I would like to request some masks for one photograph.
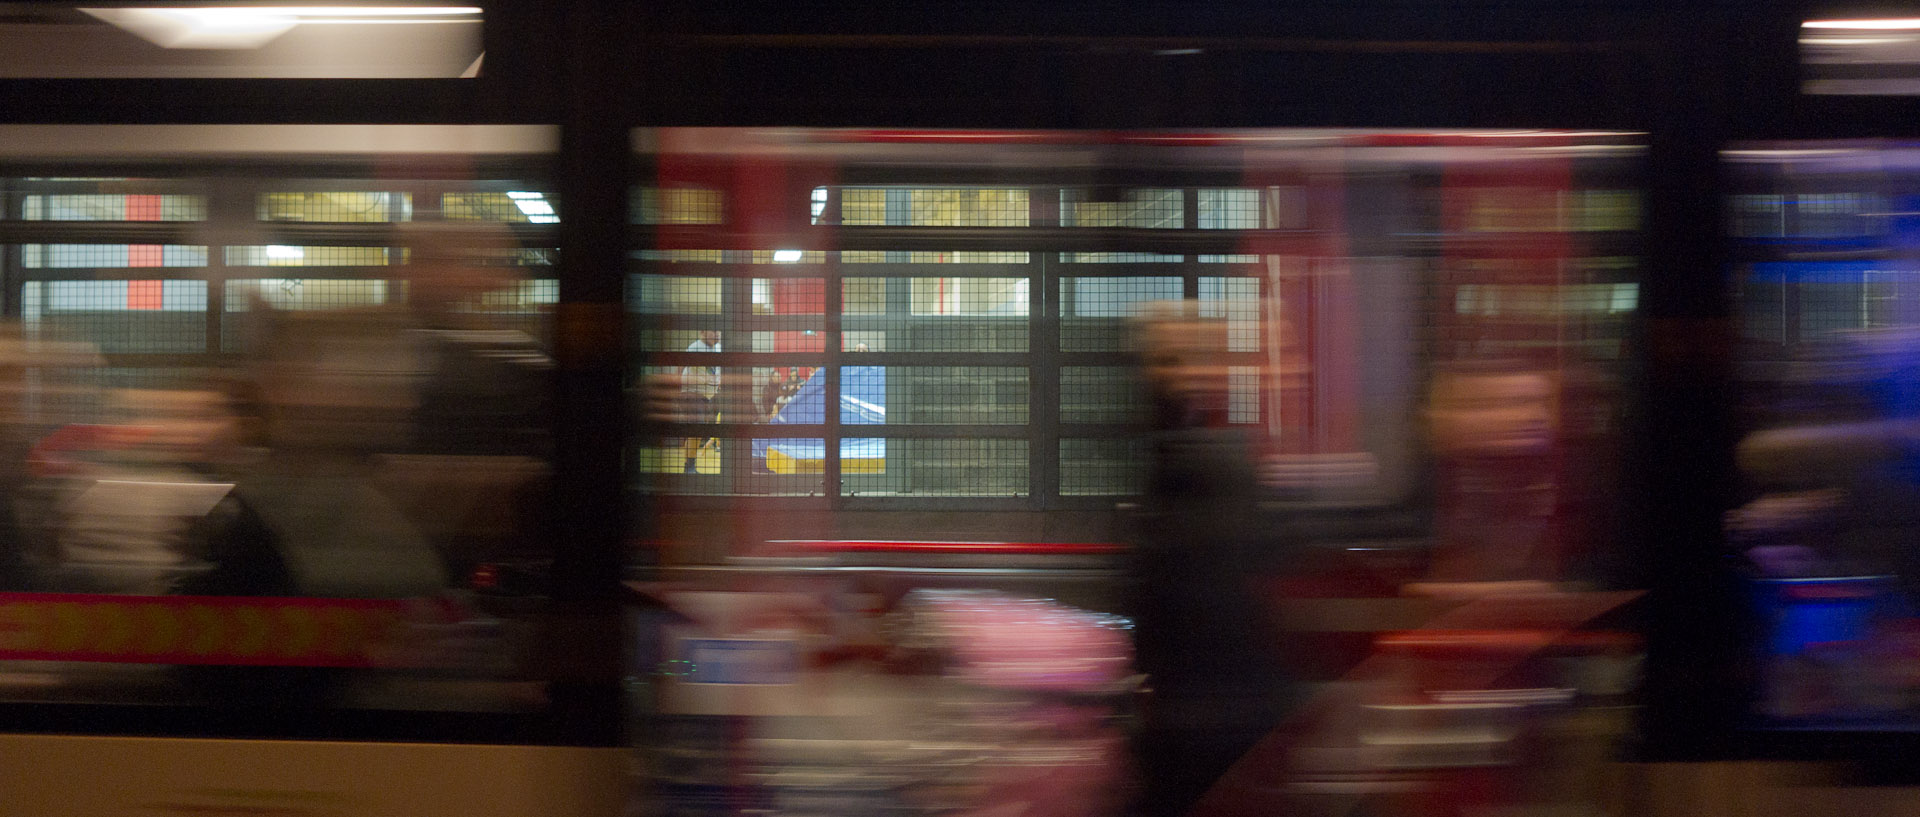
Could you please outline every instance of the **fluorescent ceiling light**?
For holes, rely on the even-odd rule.
[[[1882,19],[1834,20],[1822,20],[1806,21],[1802,23],[1802,28],[1815,29],[1891,30],[1920,30],[1920,18],[1888,18]]]
[[[298,246],[270,245],[265,248],[265,256],[271,259],[304,259],[304,248]]]
[[[796,263],[803,259],[803,251],[799,250],[775,250],[772,257],[776,263]]]
[[[262,47],[300,24],[319,23],[465,22],[460,18],[477,17],[483,10],[474,6],[223,6],[211,7],[81,8],[85,13],[133,33],[162,47],[193,49],[250,49]]]
[[[530,223],[557,223],[559,219],[554,208],[541,192],[517,191],[510,191],[506,194],[516,207],[528,217]]]

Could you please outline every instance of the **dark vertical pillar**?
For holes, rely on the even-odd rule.
[[[628,240],[626,206],[633,173],[628,123],[631,114],[621,33],[636,30],[625,20],[627,4],[614,0],[570,0],[545,6],[560,24],[561,39],[548,44],[561,58],[553,92],[562,100],[559,151],[555,165],[559,233],[559,301],[555,315],[554,504],[552,609],[547,622],[547,645],[551,651],[551,711],[558,741],[583,745],[615,745],[619,742],[624,643],[619,590],[627,530],[622,455],[628,431],[624,395],[624,267]]]
[[[25,277],[23,267],[23,254],[20,244],[0,245],[0,319],[15,321],[22,319],[22,305]],[[18,191],[16,181],[11,178],[0,178],[0,213],[0,217],[10,221],[17,221],[23,217],[25,196]]]
[[[1755,48],[1792,50],[1793,41],[1756,43],[1743,40],[1778,8],[1717,9],[1691,5],[1662,10],[1656,18],[1654,59],[1648,83],[1652,121],[1646,175],[1642,353],[1637,406],[1631,421],[1630,473],[1637,481],[1626,488],[1628,581],[1649,591],[1643,607],[1649,666],[1644,686],[1643,743],[1648,760],[1718,760],[1735,755],[1737,730],[1748,705],[1743,656],[1750,646],[1746,598],[1722,532],[1721,520],[1735,489],[1732,360],[1733,339],[1724,208],[1727,190],[1718,153],[1729,138],[1728,126],[1761,99],[1745,92],[1744,62]]]
[[[823,353],[823,457],[822,490],[826,494],[828,506],[837,510],[845,507],[844,471],[841,456],[841,440],[844,432],[841,415],[843,383],[844,319],[844,288],[838,252],[829,252],[824,271],[822,299]],[[897,463],[905,460],[897,455],[894,441],[889,440],[888,460]]]
[[[1056,253],[1037,250],[1029,252],[1024,274],[1028,277],[1029,425],[1029,495],[1038,507],[1057,505],[1060,495],[1061,374],[1062,370],[1059,322],[1061,293],[1056,276],[1048,272],[1055,267]],[[1029,223],[1036,226],[1058,225],[1060,205],[1058,187],[1035,188],[1029,192]]]
[[[227,230],[237,235],[244,235],[246,229],[257,217],[257,199],[260,193],[258,183],[233,176],[217,176],[209,180],[207,191],[207,222],[215,227],[215,235]],[[207,259],[204,277],[207,288],[204,319],[205,341],[204,350],[209,354],[217,355],[225,351],[224,336],[228,317],[225,296],[231,274],[226,257],[227,245],[214,244],[207,247]]]

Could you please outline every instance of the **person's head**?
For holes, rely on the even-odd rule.
[[[1543,452],[1550,447],[1558,432],[1558,379],[1551,370],[1509,360],[1448,364],[1436,370],[1430,390],[1428,415],[1437,451],[1458,455],[1511,455]]]
[[[1150,388],[1163,398],[1189,399],[1206,394],[1226,393],[1228,369],[1218,361],[1227,348],[1227,328],[1225,319],[1203,316],[1197,301],[1172,301],[1149,304],[1143,309],[1138,328],[1143,374]]]
[[[511,286],[521,276],[512,264],[513,257],[520,249],[519,244],[503,226],[491,224],[431,225],[409,222],[402,226],[401,239],[407,246],[407,263],[404,269],[409,287],[409,303],[419,310],[433,312],[476,300],[481,295]]]
[[[871,350],[870,346],[866,343],[862,342],[857,344],[853,351],[858,352],[870,352]]]
[[[109,413],[126,446],[175,462],[202,462],[220,459],[240,443],[241,425],[229,393],[213,383],[195,383],[166,388],[121,389],[111,395],[108,402]]]
[[[703,329],[700,333],[700,339],[703,344],[710,346],[718,346],[721,339],[721,335],[719,331],[714,329]]]
[[[255,350],[260,397],[263,402],[270,442],[277,448],[330,449],[345,453],[389,450],[405,441],[410,431],[411,413],[418,401],[417,386],[427,364],[402,318],[385,310],[268,311],[255,317],[267,323],[262,346]]]

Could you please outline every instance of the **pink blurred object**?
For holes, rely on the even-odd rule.
[[[1108,690],[1129,675],[1132,656],[1131,644],[1121,620],[1073,608],[1050,601],[1016,597],[990,591],[918,591],[909,602],[917,628],[922,626],[931,646],[947,655],[955,679],[991,688],[1087,692]]]

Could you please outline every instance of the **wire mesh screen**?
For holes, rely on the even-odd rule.
[[[197,353],[207,351],[207,284],[203,281],[168,280],[160,281],[27,281],[22,288],[22,324],[30,337],[94,344],[102,353]]]
[[[443,220],[461,222],[548,223],[557,223],[559,219],[551,197],[542,192],[531,190],[498,192],[448,192],[440,196],[440,216]]]
[[[1224,318],[1227,323],[1227,352],[1257,352],[1261,350],[1261,279],[1255,278],[1200,277],[1198,284],[1201,316],[1211,318]]]
[[[19,193],[21,219],[25,220],[74,221],[148,221],[171,222],[204,221],[207,216],[206,196],[190,194],[45,194]]]
[[[695,277],[674,275],[637,274],[629,276],[628,297],[628,311],[648,315],[719,315],[721,302],[721,279],[717,277]]]
[[[207,248],[203,246],[183,245],[71,244],[22,244],[21,249],[21,266],[27,269],[117,269],[155,267],[170,268],[207,266],[208,261]]]
[[[837,254],[840,263],[849,265],[891,263],[934,264],[1027,264],[1031,257],[1028,252],[1020,251],[955,250],[951,251],[883,251],[861,250],[857,251],[843,251]]]
[[[843,349],[850,351],[929,352],[1002,352],[1027,351],[1030,340],[1030,279],[1023,277],[971,277],[939,278],[923,277],[873,278],[847,278],[842,283]]]
[[[1017,367],[948,366],[936,367],[855,367],[842,368],[842,400],[874,414],[879,422],[899,424],[1026,424],[1029,416],[1028,370]],[[870,373],[878,373],[883,389],[864,389],[883,397],[885,402],[876,404],[869,399],[851,394]]]
[[[1060,493],[1064,496],[1089,496],[1134,495],[1140,493],[1150,455],[1150,447],[1146,440],[1137,438],[1069,438],[1059,440]]]
[[[1063,366],[1060,371],[1060,421],[1064,423],[1087,424],[1129,424],[1144,423],[1148,417],[1147,404],[1144,387],[1130,366]]]
[[[231,266],[294,267],[385,266],[395,263],[400,256],[399,252],[386,247],[300,246],[286,245],[256,245],[252,246],[230,246],[225,249],[225,263]]]
[[[275,279],[237,279],[224,282],[221,346],[224,352],[248,352],[247,316],[258,307],[294,311],[376,307],[401,302],[401,288],[397,283],[384,280],[347,280],[279,278]]]
[[[639,449],[640,471],[671,480],[671,493],[693,495],[816,496],[823,492],[825,463],[824,442],[822,438],[748,438],[694,434],[687,437],[675,437]]]
[[[1063,351],[1084,352],[1100,352],[1135,349],[1135,341],[1130,323],[1145,303],[1182,299],[1184,288],[1183,279],[1172,276],[1145,277],[1062,277],[1059,282],[1060,326],[1060,347]]]
[[[1123,191],[1119,197],[1111,199],[1099,197],[1086,190],[1068,189],[1060,193],[1060,224],[1069,227],[1116,227],[1162,229],[1181,229],[1185,227],[1185,203],[1183,191],[1175,189],[1135,189]]]
[[[842,442],[842,494],[848,496],[907,496],[930,497],[955,496],[1023,496],[1029,492],[1030,469],[1027,439],[958,439],[848,438]]]
[[[649,225],[718,225],[724,222],[724,196],[720,190],[700,188],[671,188],[643,187],[636,190],[630,203],[630,213],[634,223]]]
[[[1796,196],[1792,203],[1793,211],[1792,234],[1818,238],[1856,236],[1880,232],[1872,222],[1881,216],[1868,215],[1888,212],[1885,200],[1880,196],[1858,192],[1810,193]]]
[[[1022,188],[949,188],[849,187],[840,189],[840,224],[852,226],[1010,227],[1027,227],[1030,223],[1029,190]]]
[[[413,194],[402,192],[360,191],[308,191],[304,192],[268,192],[257,195],[256,218],[262,221],[285,222],[361,223],[398,222],[412,220]]]
[[[639,376],[676,383],[669,433],[641,442],[634,448],[635,472],[665,482],[663,487],[671,493],[690,495],[820,495],[823,491],[827,455],[824,438],[804,436],[804,428],[820,426],[817,395],[825,381],[814,367],[717,367],[648,367]],[[702,427],[717,424],[755,424],[785,432],[778,436],[740,434]],[[784,410],[797,398],[802,404],[790,412]]]
[[[628,309],[638,315],[632,326],[634,348],[643,351],[686,351],[699,341],[703,332],[718,332],[726,335],[726,352],[817,352],[824,349],[824,278],[727,278],[704,276],[640,274],[629,277]]]
[[[1125,264],[1148,263],[1175,264],[1185,260],[1185,256],[1174,254],[1114,252],[1071,252],[1058,254],[1058,260],[1064,263],[1091,264]]]
[[[1236,189],[1204,188],[1197,191],[1197,228],[1202,229],[1216,229],[1247,230],[1273,226],[1271,218],[1263,219],[1262,202],[1262,189]]]

